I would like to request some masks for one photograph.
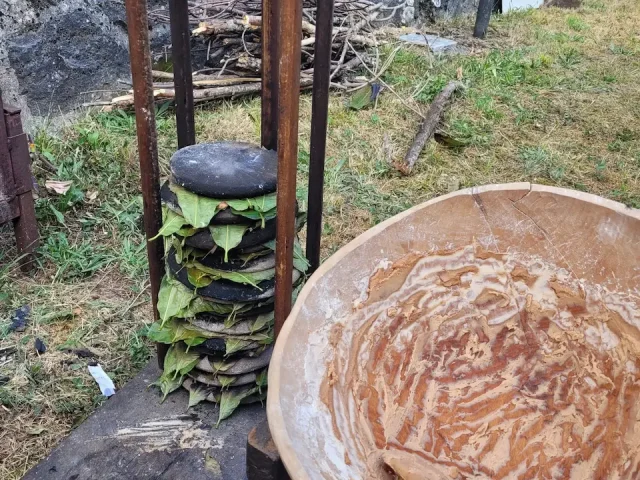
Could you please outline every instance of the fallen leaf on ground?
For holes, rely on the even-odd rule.
[[[205,469],[217,478],[219,478],[222,474],[221,467],[217,460],[208,452],[205,455]]]
[[[45,183],[45,188],[58,194],[62,195],[66,194],[72,185],[72,181],[65,181],[47,180]]]

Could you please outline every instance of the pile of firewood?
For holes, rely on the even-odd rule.
[[[206,48],[206,62],[210,67],[194,73],[194,101],[198,103],[217,99],[233,97],[260,92],[261,62],[261,2],[248,0],[200,0],[189,3],[191,23],[198,26],[192,30],[192,35],[202,39]],[[331,82],[333,88],[352,89],[367,83],[368,79],[360,77],[353,79],[346,74],[363,64],[375,79],[381,73],[376,61],[377,56],[368,54],[384,43],[377,27],[395,16],[396,12],[405,6],[406,0],[390,6],[365,0],[336,0],[334,12]],[[301,68],[301,88],[309,88],[313,82],[316,0],[303,0],[303,10]],[[159,101],[174,98],[172,74],[165,72],[154,72],[154,95]],[[115,108],[133,106],[133,94],[115,97],[111,102]],[[166,10],[156,10],[149,14],[159,20],[170,21]]]

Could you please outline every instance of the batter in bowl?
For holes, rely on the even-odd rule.
[[[367,299],[356,306],[352,315],[333,326],[331,343],[335,351],[322,385],[322,400],[331,412],[334,433],[345,445],[345,461],[364,464],[368,479],[436,480],[443,479],[538,479],[607,480],[640,478],[640,300],[627,292],[610,292],[597,285],[589,285],[559,267],[513,253],[488,252],[475,246],[456,251],[409,254],[392,265],[384,265],[370,280]]]

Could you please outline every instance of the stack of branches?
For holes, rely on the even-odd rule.
[[[224,98],[231,98],[243,95],[259,93],[261,88],[261,2],[253,0],[200,0],[189,3],[190,21],[198,27],[192,30],[192,35],[201,38],[206,48],[206,64],[211,66],[194,73],[194,102],[199,103]],[[378,47],[384,43],[377,27],[395,16],[398,10],[407,5],[405,0],[391,6],[366,0],[335,0],[332,51],[331,87],[346,90],[356,89],[379,78],[385,66],[379,65]],[[316,25],[316,5],[319,0],[304,0],[301,51],[301,89],[312,87]],[[175,98],[172,73],[154,72],[154,97],[160,101]],[[133,95],[130,91],[128,95],[114,98],[110,103],[115,107],[127,107],[133,105]],[[365,67],[374,78],[353,77],[348,74],[361,66]],[[149,14],[159,20],[169,22],[166,10],[156,10]]]

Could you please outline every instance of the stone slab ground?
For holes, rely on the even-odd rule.
[[[171,479],[182,478],[192,480],[246,480],[246,444],[249,431],[266,418],[265,409],[259,405],[242,406],[216,429],[218,408],[210,404],[201,404],[187,411],[188,395],[184,390],[173,393],[162,404],[156,389],[147,387],[161,374],[154,358],[142,371],[59,444],[49,456],[27,473],[23,480],[121,480]]]

